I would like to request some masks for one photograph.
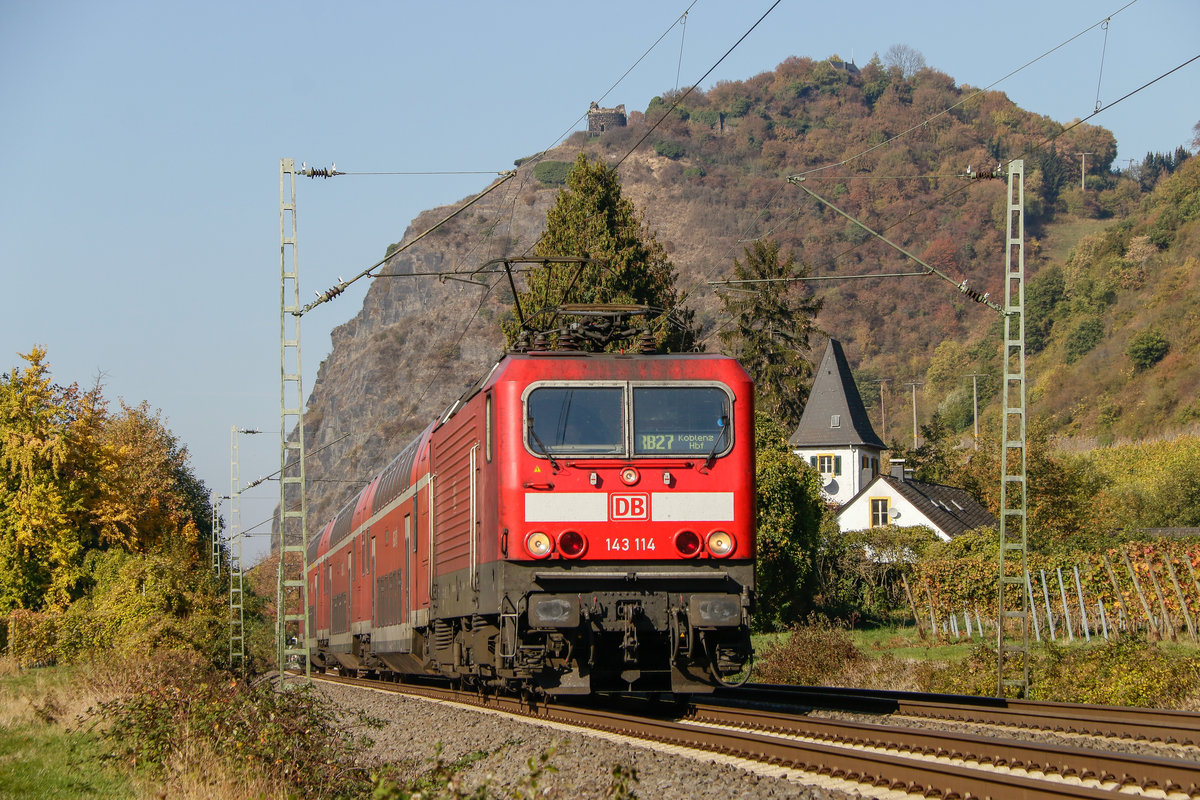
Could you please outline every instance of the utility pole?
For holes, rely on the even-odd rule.
[[[1030,660],[1029,651],[1030,605],[1027,587],[1027,521],[1028,497],[1026,438],[1027,424],[1025,355],[1024,160],[1009,162],[1007,193],[1007,215],[1004,322],[1004,357],[1001,404],[999,568],[997,630],[997,695],[1004,698],[1011,688],[1022,697],[1027,696],[1030,683]]]
[[[881,426],[880,433],[885,440],[887,435],[886,428],[886,420],[885,401],[884,386],[891,379],[878,379],[872,382],[879,383],[880,393],[880,398]]]
[[[1081,156],[1081,190],[1086,190],[1085,180],[1086,174],[1086,157],[1095,153],[1090,152],[1079,152],[1075,154]]]
[[[303,658],[305,680],[311,681],[307,562],[307,503],[306,498],[304,406],[300,343],[300,323],[303,310],[300,303],[295,178],[294,160],[285,158],[280,161],[280,444],[278,551],[276,630],[278,669],[282,678],[291,658]],[[289,440],[289,431],[295,429],[295,440]],[[310,175],[318,171],[304,171]]]
[[[979,446],[978,402],[978,383],[977,379],[983,375],[977,373],[973,373],[968,377],[971,377],[973,382],[973,420],[974,442],[974,449],[978,450]]]
[[[241,531],[240,499],[241,495],[240,478],[239,433],[258,434],[263,431],[255,429],[243,429],[233,426],[231,432],[230,511],[229,544],[230,583],[229,596],[229,665],[231,669],[238,667],[245,673],[244,598],[244,588],[242,563],[243,547],[243,537]]]
[[[924,385],[924,382],[919,382],[913,381],[903,384],[912,387],[912,409],[913,431],[913,446],[915,450],[918,446],[917,408],[916,389],[919,386]]]
[[[211,543],[211,564],[215,574],[219,579],[220,573],[221,556],[220,543],[220,523],[219,510],[220,498],[214,490],[210,494],[210,502],[212,513],[211,532],[212,536]]]

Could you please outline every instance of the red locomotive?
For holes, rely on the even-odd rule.
[[[740,673],[750,657],[749,616],[753,600],[755,509],[753,387],[747,374],[734,359],[710,354],[637,355],[534,351],[508,355],[410,444],[312,539],[309,549],[309,652],[314,666],[387,673],[441,675],[483,687],[577,694],[603,690],[704,692]]]

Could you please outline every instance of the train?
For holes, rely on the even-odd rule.
[[[746,674],[751,662],[750,619],[753,611],[755,551],[754,393],[752,381],[737,360],[717,354],[600,353],[535,349],[508,353],[423,431],[309,540],[307,649],[312,667],[387,677],[437,676],[482,690],[574,696],[602,691],[707,693]]]

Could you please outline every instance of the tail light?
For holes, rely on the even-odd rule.
[[[719,558],[727,556],[733,552],[735,544],[733,537],[729,533],[718,530],[709,534],[707,541],[708,550],[714,556]]]
[[[563,557],[570,558],[576,558],[580,556],[585,552],[587,543],[585,538],[580,532],[569,530],[560,534],[557,541],[558,550]]]
[[[681,530],[674,536],[674,543],[677,550],[682,556],[690,558],[698,555],[701,549],[701,540],[698,534],[689,530]]]
[[[526,550],[535,558],[541,559],[546,557],[553,551],[553,543],[549,536],[543,532],[532,532],[526,537],[525,544]]]

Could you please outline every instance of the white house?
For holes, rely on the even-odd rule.
[[[823,499],[832,504],[842,505],[858,494],[880,471],[880,455],[886,446],[872,427],[840,342],[830,339],[815,376],[808,400],[797,429],[789,439],[793,452],[819,471],[822,485],[821,491]]]
[[[915,526],[924,525],[945,541],[968,530],[998,526],[997,519],[964,489],[918,481],[905,474],[902,461],[893,460],[891,474],[879,474],[837,512],[838,527],[844,532],[888,525]]]

